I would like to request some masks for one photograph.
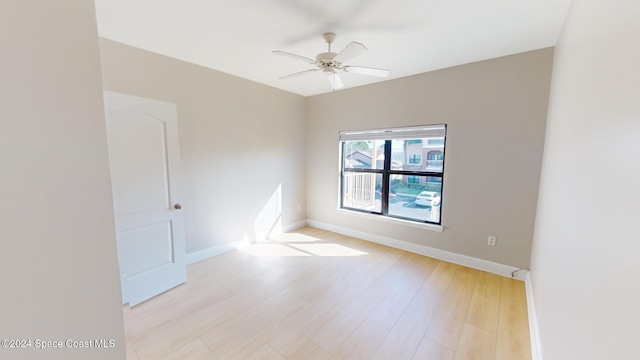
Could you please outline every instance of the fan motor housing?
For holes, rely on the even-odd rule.
[[[333,60],[337,53],[331,52],[323,52],[325,53],[321,53],[316,56],[316,61],[321,64],[327,66],[336,66],[339,64]]]

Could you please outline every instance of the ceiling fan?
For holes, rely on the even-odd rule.
[[[331,51],[331,46],[337,35],[333,33],[325,33],[323,37],[328,45],[328,51],[321,53],[316,56],[315,60],[310,58],[282,51],[273,51],[272,53],[300,60],[316,66],[317,68],[306,70],[281,77],[280,79],[288,79],[300,76],[306,74],[321,71],[328,76],[329,81],[333,90],[343,88],[344,84],[338,75],[336,70],[380,77],[387,77],[391,71],[384,69],[347,65],[344,63],[366,52],[368,48],[363,44],[358,42],[352,41],[339,53],[335,53]]]

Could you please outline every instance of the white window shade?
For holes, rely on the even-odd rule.
[[[433,125],[413,127],[405,127],[389,129],[380,129],[351,131],[341,131],[339,134],[339,141],[371,140],[400,139],[438,138],[445,137],[446,133],[446,124],[440,124],[438,125]]]

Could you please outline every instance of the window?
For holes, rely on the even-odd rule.
[[[442,202],[442,192],[446,131],[446,125],[431,125],[427,126],[359,131],[340,131],[341,161],[341,171],[340,208],[419,222],[441,224],[440,210]]]
[[[410,154],[409,157],[409,164],[420,164],[421,162],[421,154]]]

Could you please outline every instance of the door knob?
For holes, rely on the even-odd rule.
[[[182,209],[182,205],[178,203],[174,205],[174,209],[178,210]]]

